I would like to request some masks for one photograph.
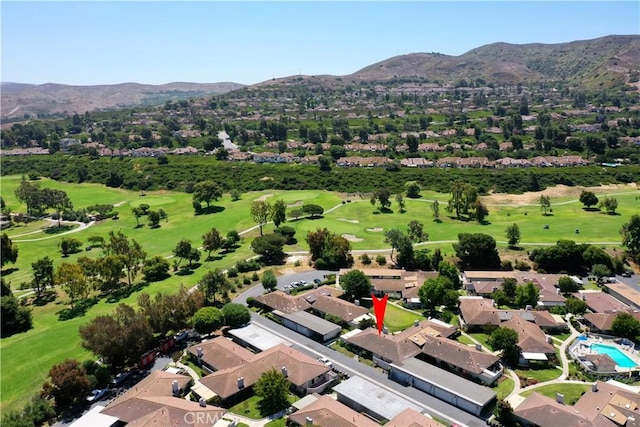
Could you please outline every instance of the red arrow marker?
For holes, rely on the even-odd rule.
[[[384,324],[384,316],[387,302],[388,298],[388,295],[384,295],[383,299],[379,299],[372,293],[372,298],[376,320],[378,332],[380,337]]]

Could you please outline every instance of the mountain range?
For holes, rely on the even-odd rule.
[[[546,82],[551,84],[559,82],[586,90],[598,90],[609,89],[631,82],[637,82],[640,71],[640,35],[612,35],[594,39],[555,44],[523,44],[495,43],[479,47],[458,56],[453,56],[436,53],[415,53],[398,56],[373,64],[346,76],[293,76],[264,81],[253,86],[293,85],[308,84],[333,87],[361,82],[391,81],[398,78],[415,78],[441,84],[452,84],[462,81],[510,85],[520,83]],[[56,84],[33,85],[17,83],[1,83],[1,106],[3,119],[60,113],[71,114],[75,112],[110,109],[140,105],[161,104],[168,100],[175,100],[201,96],[222,94],[245,86],[237,83],[172,83],[164,85],[146,85],[134,83],[94,86],[72,86]]]

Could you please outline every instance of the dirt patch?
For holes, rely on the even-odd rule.
[[[292,208],[302,206],[304,203],[304,201],[300,201],[300,200],[290,204],[287,204],[287,208]]]
[[[377,227],[376,227],[374,228],[367,228],[366,231],[375,232],[381,232],[385,229]]]
[[[364,240],[352,234],[342,234],[342,238],[343,237],[349,241],[352,242],[359,242]]]
[[[271,177],[266,176],[261,178],[260,177],[260,181],[266,181],[273,180],[273,178]]]
[[[522,194],[512,194],[496,193],[483,197],[487,204],[494,205],[515,205],[538,204],[541,195],[545,195],[554,198],[578,198],[583,190],[587,190],[599,194],[617,192],[632,191],[637,190],[636,183],[630,184],[611,184],[592,187],[584,187],[578,186],[574,187],[563,185],[559,185],[537,192],[529,192]]]
[[[265,194],[265,195],[258,197],[260,198],[255,199],[255,201],[264,201],[270,197],[274,195],[272,194]]]
[[[355,219],[338,218],[337,218],[338,220],[347,222],[352,223],[359,223],[359,220]]]
[[[126,201],[123,201],[119,202],[113,205],[115,207],[120,207],[126,204],[128,202]]]

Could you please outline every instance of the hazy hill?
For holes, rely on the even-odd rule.
[[[640,35],[613,35],[595,39],[556,44],[529,44],[519,45],[504,43],[494,43],[477,48],[459,56],[452,56],[440,54],[416,53],[394,57],[366,67],[347,77],[363,80],[385,80],[397,77],[419,77],[451,83],[463,79],[470,81],[482,79],[488,82],[509,84],[521,82],[544,81],[563,81],[590,89],[613,86],[626,82],[632,70],[640,71]]]
[[[14,117],[22,117],[26,114],[32,115],[62,113],[84,113],[85,111],[111,109],[139,105],[150,105],[163,103],[167,100],[177,100],[206,95],[213,95],[222,94],[243,87],[241,84],[225,82],[221,83],[193,83],[176,82],[162,85],[146,85],[135,83],[126,83],[113,85],[75,86],[56,84],[35,85],[16,83],[1,83],[1,109],[3,118]]]

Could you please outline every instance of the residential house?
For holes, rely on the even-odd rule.
[[[465,378],[471,378],[478,382],[488,385],[494,384],[502,375],[504,371],[500,363],[500,358],[491,354],[453,340],[436,336],[425,336],[421,334],[417,334],[409,339],[417,343],[422,349],[422,353],[416,356],[417,358],[458,374]]]
[[[194,414],[195,425],[200,426],[210,425],[197,420],[202,417],[212,421],[222,418],[226,410],[215,406],[206,405],[203,401],[195,402],[180,397],[188,388],[192,380],[191,377],[159,370],[153,372],[123,394],[117,397],[104,408],[100,413],[116,417],[123,424],[130,426],[163,425],[178,425],[183,424],[187,414]],[[150,420],[155,420],[160,424],[149,424]],[[203,414],[200,418],[197,414]]]
[[[590,368],[594,371],[600,373],[616,373],[617,364],[611,357],[606,354],[588,354],[584,356],[583,362],[590,364]]]
[[[369,317],[369,311],[367,308],[360,306],[339,298],[323,294],[311,293],[302,297],[311,304],[309,311],[312,313],[324,318],[327,314],[341,319],[345,325],[355,326],[365,317]]]
[[[253,159],[255,163],[292,163],[296,157],[293,154],[285,152],[283,153],[264,152],[262,153],[253,153]]]
[[[401,298],[406,290],[415,287],[421,286],[427,278],[436,277],[438,272],[408,271],[397,269],[375,268],[365,268],[360,270],[370,279],[374,292],[379,296],[386,294],[397,298]],[[341,269],[338,274],[337,279],[337,284],[339,287],[341,277],[352,269]]]
[[[425,159],[421,157],[415,158],[405,158],[400,160],[400,165],[404,167],[419,168],[432,167],[434,166],[434,162],[430,160]]]
[[[493,300],[475,297],[461,297],[459,307],[461,314],[461,318],[462,326],[467,330],[482,330],[491,329],[502,325],[502,323],[510,319],[515,315],[535,324],[545,331],[554,331],[568,329],[567,325],[560,316],[553,315],[547,311],[543,310],[503,310],[495,307]]]
[[[317,400],[294,413],[288,417],[288,421],[294,425],[305,427],[310,425],[315,426],[357,427],[379,427],[379,424],[363,414],[357,412],[327,395],[319,396]]]
[[[204,341],[195,345],[188,347],[187,350],[192,360],[207,371],[212,372],[237,366],[250,361],[256,354],[239,345],[224,336],[219,336],[213,339]]]
[[[273,369],[283,373],[289,380],[293,389],[300,394],[305,394],[309,388],[314,388],[334,380],[334,376],[328,375],[330,368],[325,364],[283,344],[279,344],[258,354],[250,361],[238,366],[217,371],[200,379],[200,383],[214,395],[216,400],[223,401],[232,401],[246,390],[250,389],[258,380],[264,372]]]
[[[598,381],[573,405],[567,405],[564,401],[564,395],[559,395],[553,399],[534,392],[514,408],[514,414],[521,423],[526,426],[552,426],[611,427],[635,427],[640,426],[640,395],[637,391],[623,384],[612,381],[606,382]]]
[[[513,314],[510,319],[501,323],[500,327],[512,329],[518,333],[518,346],[520,350],[520,364],[526,364],[530,361],[544,361],[555,358],[555,347],[551,342],[551,338],[546,335],[539,326],[517,314]]]
[[[583,318],[585,325],[589,327],[591,331],[603,334],[609,334],[611,331],[613,323],[618,315],[625,312],[629,314],[640,321],[640,311],[628,308],[619,311],[617,310],[607,310],[603,312],[593,313],[584,313]]]
[[[309,309],[312,305],[306,300],[298,296],[293,296],[279,290],[275,290],[275,291],[257,296],[254,301],[259,306],[272,310],[276,310],[283,313],[292,313]]]

